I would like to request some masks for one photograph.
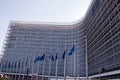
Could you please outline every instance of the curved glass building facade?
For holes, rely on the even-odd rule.
[[[84,30],[86,37],[87,35],[88,49],[88,56],[89,76],[95,75],[97,75],[93,77],[100,77],[100,75],[104,78],[116,78],[120,76],[120,42],[120,0],[93,0],[92,4],[84,20],[84,26],[85,30]]]
[[[8,36],[7,37],[4,52],[3,59],[3,63],[4,63],[8,64],[6,65],[7,67],[2,71],[16,73],[22,73],[24,74],[26,70],[26,68],[29,68],[30,73],[38,74],[42,74],[43,65],[43,61],[40,61],[34,62],[35,58],[39,57],[37,56],[42,56],[44,53],[46,56],[45,61],[44,74],[47,75],[48,75],[49,71],[49,66],[50,62],[49,57],[50,53],[51,55],[52,53],[55,58],[57,52],[58,54],[58,76],[63,76],[64,74],[64,61],[62,58],[62,56],[64,52],[65,51],[67,55],[67,65],[66,75],[69,76],[73,76],[74,69],[74,54],[76,54],[76,74],[81,76],[85,74],[85,52],[84,45],[82,22],[81,23],[73,24],[61,24],[59,25],[55,23],[45,23],[27,22],[11,22],[9,26]],[[52,64],[51,71],[51,75],[55,76],[56,67],[56,61],[52,61],[51,66]],[[73,53],[73,55],[69,56],[68,55],[73,45],[75,45],[75,53]],[[14,68],[15,64],[17,69]],[[8,67],[9,65],[10,63],[10,67]],[[76,40],[76,42],[73,41]],[[17,66],[21,65],[20,66],[20,67]],[[7,68],[9,69],[6,69]]]
[[[82,76],[80,77],[86,76],[85,63],[88,62],[88,73],[90,78],[101,78],[107,79],[116,78],[120,78],[120,59],[119,61],[120,55],[120,0],[93,0],[93,1],[84,19],[81,21],[76,22],[67,24],[67,23],[50,23],[28,22],[11,22],[9,26],[8,34],[6,38],[6,41],[3,52],[2,64],[1,66],[2,72],[11,73],[20,73],[24,74],[28,67],[31,75],[32,73],[41,75],[42,73],[43,66],[43,62],[41,61],[34,63],[35,58],[44,54],[46,55],[45,62],[45,67],[44,75],[48,75],[49,71],[49,56],[51,53],[55,57],[57,52],[58,54],[58,76],[63,76],[64,74],[64,61],[62,58],[64,51],[66,52],[67,56],[66,76],[74,76],[74,58],[74,54],[76,54],[76,76]],[[55,76],[55,73],[56,61],[52,61],[51,74],[51,76]],[[75,53],[73,53],[73,55],[69,56],[68,55],[73,45],[75,45]],[[87,36],[87,46],[85,46],[85,37],[83,36]],[[85,56],[87,51],[87,57],[88,61],[86,61]]]

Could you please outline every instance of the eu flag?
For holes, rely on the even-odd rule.
[[[20,61],[19,59],[18,68],[20,68]]]
[[[24,65],[24,61],[22,61],[22,68]]]
[[[36,62],[40,59],[40,56],[39,56],[33,61]]]
[[[72,55],[75,50],[75,47],[74,44],[70,51],[68,55]]]
[[[66,55],[65,54],[65,50],[62,56],[63,61],[64,60]]]
[[[28,57],[27,57],[25,65],[26,67],[28,64]]]
[[[45,54],[43,54],[40,59],[42,62],[45,58]]]
[[[33,61],[36,62],[39,60],[42,61],[45,59],[45,55],[44,53],[41,57],[39,56]]]
[[[11,66],[12,69],[14,66],[12,61]]]
[[[56,60],[58,59],[58,53],[56,53],[55,61]]]
[[[10,66],[10,62],[9,61],[8,67],[10,68],[11,64]]]
[[[54,58],[52,54],[50,54],[49,59],[52,59],[50,60],[54,61]]]
[[[16,60],[14,67],[15,69],[16,67],[17,61]]]

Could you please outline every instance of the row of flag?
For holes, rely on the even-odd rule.
[[[23,67],[28,65],[27,61],[28,60],[24,61],[18,60],[20,61],[16,61],[10,62],[12,61],[8,62],[10,61],[2,62],[0,66],[1,66],[2,70],[4,68],[18,68]]]
[[[24,70],[27,66],[28,64],[29,66],[28,62],[28,58],[26,55],[26,59],[21,60],[20,58],[19,60],[12,62],[8,62],[7,60],[6,65],[2,65],[2,69],[5,69],[3,71],[7,72],[11,72],[11,68],[13,73],[14,69],[15,71],[20,70],[19,74],[20,73],[21,75],[21,72],[22,68],[24,73],[26,71]],[[48,58],[50,59],[49,66],[49,73],[48,77],[49,75],[48,80],[49,80],[51,71],[51,61],[56,61],[56,66],[55,71],[56,69],[55,75],[57,80],[57,78],[58,72],[57,74],[58,70],[58,57],[59,57],[57,52],[55,57],[54,58],[53,54],[50,54]],[[42,71],[42,76],[43,74],[42,79],[43,80],[44,72],[45,63],[46,55],[44,54],[41,56],[37,56],[34,61],[35,62],[40,61],[44,61],[43,64]],[[74,44],[67,55],[66,51],[64,51],[61,57],[64,61],[65,64],[66,62],[66,55],[70,56],[74,53],[75,49],[75,45]],[[34,71],[34,67],[37,67],[33,65],[32,68],[32,76],[33,78]],[[38,64],[37,75],[39,70],[39,65]],[[66,67],[64,64],[64,71],[65,71],[66,71]],[[63,75],[66,76],[66,74]],[[37,76],[36,79],[38,78]],[[65,73],[66,73],[66,72],[63,72]],[[24,78],[24,75],[23,76]]]
[[[7,62],[2,64],[1,67],[8,68],[19,68],[25,66],[27,66],[28,62],[27,64],[27,58],[25,62],[25,60],[23,61],[19,60],[17,63],[17,61],[13,62],[8,62],[7,60]],[[35,58],[34,62],[40,61],[44,61],[45,57],[45,54],[41,55],[43,56],[37,56],[39,57]],[[58,54],[57,52],[55,57],[51,54],[49,55],[49,59],[52,61],[54,61],[58,59]],[[69,56],[73,54],[75,50],[75,46],[73,44],[73,46],[68,54]],[[63,61],[65,58],[66,53],[65,50],[62,56]]]
[[[35,62],[39,61],[43,61],[45,58],[45,54],[41,55],[43,56],[39,56],[33,61]],[[55,59],[54,57],[51,53],[49,56],[49,60],[50,59],[53,61],[58,59],[58,53],[56,53]],[[75,46],[73,44],[73,46],[68,54],[69,56],[73,54],[75,50]],[[65,50],[62,56],[62,58],[64,61],[66,54]]]

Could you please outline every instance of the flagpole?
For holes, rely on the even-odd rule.
[[[5,69],[5,73],[7,73],[7,61],[6,59],[5,67],[6,71]]]
[[[11,73],[11,62],[9,62],[9,73]],[[11,78],[12,78],[11,74],[10,77]],[[9,60],[12,61],[12,59]]]
[[[1,61],[0,70],[1,74],[3,69],[2,68],[3,64],[1,59]]]
[[[3,74],[5,74],[5,61],[3,61],[3,67],[2,65]]]
[[[9,65],[9,61],[8,60],[7,69],[7,73],[9,73],[9,67],[10,69]],[[10,77],[10,75],[7,76]]]
[[[87,36],[83,36],[85,37],[85,45],[86,49],[85,47],[86,51],[86,57],[85,55],[86,61],[86,80],[89,80],[88,75],[88,63],[87,50]]]
[[[6,69],[5,73],[7,74],[7,70],[8,66],[7,67],[8,63],[7,61],[6,64]]]
[[[24,63],[23,72],[22,80],[24,80],[24,74],[26,63],[26,59],[26,57],[24,61],[25,61]],[[18,80],[19,80],[19,79],[18,78]]]
[[[15,73],[14,71],[16,70],[14,68],[15,62],[14,58],[13,61],[13,67],[12,72]],[[15,76],[15,75],[14,74],[14,76]]]
[[[64,66],[64,80],[66,80],[66,67],[67,57],[66,52],[67,54],[67,44],[65,44],[66,49],[65,47],[66,50],[65,51],[65,55]]]
[[[50,80],[50,76],[51,70],[51,57],[50,59],[49,69],[49,73],[48,80]]]
[[[10,62],[12,62],[11,65],[11,74],[13,70],[13,60]],[[13,80],[13,73],[11,76]]]
[[[16,73],[15,72],[15,59],[14,61],[13,69],[13,73]],[[15,76],[17,75],[14,74],[14,78],[15,80]]]
[[[5,65],[4,70],[5,68],[4,73],[4,74],[8,73],[6,71],[7,66],[6,63],[6,59],[5,61]]]
[[[43,80],[44,76],[44,70],[45,64],[45,60],[44,58],[43,67],[42,76],[42,80]]]
[[[64,80],[66,80],[66,55],[65,53],[65,57],[64,66]]]
[[[15,74],[17,75],[17,64],[16,62]],[[16,80],[16,76],[15,75],[15,80]],[[18,59],[18,61],[19,61],[19,60]],[[18,62],[18,64],[19,64],[19,63]],[[15,68],[15,65],[14,66]]]
[[[9,61],[9,74],[11,71],[11,63]],[[11,59],[10,60],[11,62]]]
[[[11,70],[10,70],[12,74],[13,72],[13,60],[10,61],[12,61],[11,66]],[[14,79],[13,77],[14,77],[13,73],[11,77]]]
[[[38,80],[38,77],[39,73],[38,75],[39,71],[39,65],[40,65],[38,61],[38,66],[37,71],[36,80]]]
[[[10,60],[8,64],[8,67],[7,72],[10,73],[10,63],[11,59]],[[11,77],[9,73],[9,75],[10,79]]]
[[[4,75],[5,73],[5,61],[3,61],[3,63],[2,70],[4,71],[2,71]]]
[[[16,73],[15,80],[16,80],[17,76],[18,66],[17,64],[19,63],[19,57],[16,65]]]
[[[13,74],[14,72],[14,60],[13,58],[12,65],[12,72]],[[14,75],[12,74],[12,78],[14,79]]]
[[[56,59],[56,80],[57,80],[57,76],[58,70],[58,59]]]
[[[6,61],[4,59],[3,68],[3,74],[7,73],[6,72],[5,67],[6,69]]]
[[[9,73],[9,61],[7,61],[7,70],[6,68],[8,75]],[[10,75],[7,76],[10,77]],[[2,66],[2,65],[1,64],[1,66]]]
[[[23,73],[22,80],[24,80],[24,75],[26,68],[26,63],[28,56],[26,53],[25,63],[24,64]]]
[[[74,52],[74,80],[76,80],[76,52]],[[76,41],[77,40],[74,40],[74,45]]]
[[[2,58],[1,60],[0,71],[2,74],[2,65],[3,67]]]
[[[20,80],[21,75],[22,71],[21,72],[22,68],[22,65],[20,63],[20,68],[18,80]],[[23,62],[22,59],[21,61]]]
[[[6,59],[4,62],[4,74],[6,74],[6,70],[7,66],[6,63]]]
[[[9,61],[9,65],[8,63],[9,67],[8,71],[10,74],[10,68],[11,66]],[[10,60],[11,62],[11,59]]]
[[[21,73],[21,62],[20,61],[19,76],[18,76],[18,80],[20,80],[20,73]],[[20,60],[21,61],[21,60]]]
[[[32,73],[31,80],[33,80],[33,76],[34,70],[34,63],[33,61],[32,69]],[[34,61],[35,59],[36,54],[34,52]]]
[[[74,51],[74,80],[76,80],[76,53]]]
[[[21,61],[23,60],[19,59],[18,65],[18,69],[19,73],[18,71],[15,76],[15,80],[17,80],[17,73],[19,75],[18,78],[18,80],[21,72]],[[19,65],[19,63],[20,63],[20,64]]]
[[[7,74],[7,62],[4,63],[6,63],[5,66],[6,64],[5,68],[6,66],[5,74]],[[6,61],[7,61],[7,60],[6,59]]]

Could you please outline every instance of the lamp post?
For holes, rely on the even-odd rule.
[[[49,65],[49,69],[48,80],[50,80],[50,76],[51,70],[51,63],[52,61],[50,57],[49,61],[50,61]]]
[[[32,73],[31,80],[33,80],[34,72],[35,63],[33,61],[32,68]],[[35,61],[36,54],[37,53],[34,53],[33,58]]]
[[[56,64],[56,80],[58,79],[58,69],[59,65],[58,67],[59,63],[58,53],[56,53],[56,58],[55,56]],[[57,48],[60,49],[60,46]]]
[[[66,68],[67,58],[66,60],[67,56],[66,54],[67,52],[67,44],[65,44],[65,50],[66,48],[65,52],[65,56],[64,65],[64,80],[66,80]]]
[[[28,80],[29,76],[29,68],[27,68],[27,74],[26,72],[27,76],[26,74],[26,80]]]
[[[74,51],[74,80],[76,80],[76,53]],[[73,43],[74,41],[74,46],[77,41],[75,40],[74,40]]]
[[[66,80],[66,72],[67,74],[66,70],[67,72],[66,68],[67,64],[66,66],[67,62],[67,53],[68,45],[70,44],[66,43],[65,44],[65,52],[64,65],[64,80]]]
[[[88,57],[87,52],[87,36],[83,36],[85,37],[85,44],[86,56],[85,55],[86,61],[86,80],[89,80],[88,75],[88,59],[87,55]]]

